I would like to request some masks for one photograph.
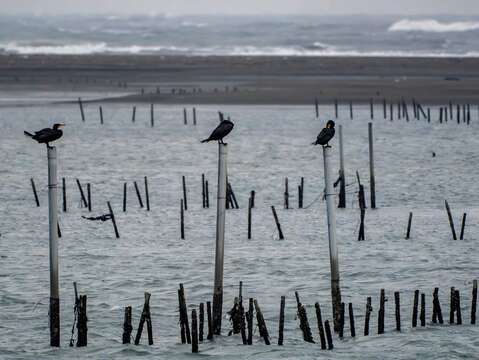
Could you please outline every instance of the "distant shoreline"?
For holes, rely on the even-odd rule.
[[[0,85],[2,94],[21,94],[25,92],[61,92],[66,100],[71,100],[79,93],[95,93],[100,101],[121,102],[148,102],[171,104],[272,104],[298,105],[311,104],[317,97],[320,103],[332,103],[335,99],[339,101],[367,102],[371,99],[381,100],[385,98],[392,101],[414,98],[424,103],[441,104],[449,101],[479,104],[479,58],[418,58],[374,57],[228,56],[176,56],[142,55],[36,55],[29,56],[10,55],[0,55]]]

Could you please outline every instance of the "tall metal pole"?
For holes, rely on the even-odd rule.
[[[339,125],[338,129],[339,131],[339,140],[340,162],[340,186],[339,201],[338,208],[346,208],[346,199],[345,178],[344,161],[343,142],[342,125]]]
[[[48,185],[49,207],[49,249],[50,271],[50,309],[49,313],[50,321],[50,342],[51,346],[60,347],[60,311],[58,257],[58,234],[57,230],[58,218],[57,185],[57,156],[56,147],[47,147],[48,161]]]
[[[334,200],[335,194],[333,190],[333,180],[331,176],[331,146],[323,146],[324,167],[325,181],[325,194],[327,209],[328,230],[330,258],[331,278],[331,285],[332,303],[334,322],[334,327],[335,331],[339,331],[340,327],[341,299],[339,270],[338,253],[336,242],[336,230],[335,207]]]
[[[219,143],[218,176],[217,214],[216,237],[215,268],[214,290],[213,299],[213,320],[214,334],[220,335],[221,331],[222,310],[223,292],[223,280],[224,258],[224,246],[225,224],[226,197],[227,177],[227,145]]]
[[[374,159],[373,138],[373,129],[372,125],[373,125],[370,121],[368,124],[369,150],[369,154],[370,176],[370,184],[371,208],[374,209],[376,208],[375,184],[374,165]]]

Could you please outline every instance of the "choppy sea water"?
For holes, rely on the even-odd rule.
[[[42,14],[37,16],[0,16],[0,53],[28,55],[37,54],[152,54],[175,55],[221,55],[324,56],[416,56],[437,57],[442,56],[477,57],[479,53],[479,18],[475,16],[430,16],[426,17],[378,16],[355,15],[348,16],[183,16],[168,14],[124,16],[110,15],[83,16],[79,15],[46,16]]]
[[[155,128],[149,127],[149,107],[138,107],[136,124],[131,123],[131,105],[103,105],[105,124],[100,126],[96,106],[86,105],[86,122],[82,124],[77,105],[40,106],[29,108],[2,108],[0,112],[1,183],[0,192],[0,355],[7,359],[70,358],[192,358],[190,346],[180,344],[176,293],[179,283],[184,283],[189,311],[212,298],[214,257],[217,145],[199,143],[217,124],[217,110],[222,110],[235,121],[235,129],[229,137],[229,176],[241,209],[227,211],[224,312],[232,306],[240,279],[244,284],[244,296],[258,298],[274,345],[264,346],[256,331],[253,346],[242,346],[240,336],[224,336],[200,344],[200,356],[233,359],[325,358],[392,359],[428,358],[433,359],[474,358],[479,350],[478,326],[469,325],[472,280],[479,277],[478,236],[478,117],[474,112],[471,126],[420,121],[374,119],[377,203],[378,209],[366,213],[366,242],[357,242],[359,215],[356,198],[355,170],[359,171],[369,197],[367,125],[370,108],[355,108],[355,119],[351,121],[345,108],[337,122],[344,127],[348,209],[336,211],[343,302],[353,302],[358,337],[334,338],[335,352],[321,351],[318,344],[303,343],[293,291],[298,291],[307,309],[315,340],[318,340],[313,304],[320,301],[324,319],[331,319],[328,242],[325,203],[321,198],[324,186],[321,149],[309,145],[334,110],[327,106],[320,107],[322,120],[315,120],[312,107],[264,106],[198,106],[198,125],[183,126],[182,107],[157,105]],[[49,348],[48,309],[49,284],[48,265],[48,229],[46,149],[23,136],[23,130],[39,129],[59,120],[66,123],[64,138],[58,142],[58,175],[67,179],[68,213],[61,213],[60,268],[62,344],[60,349]],[[143,291],[152,292],[151,307],[155,345],[123,346],[121,341],[124,306],[133,305],[134,335],[143,304]],[[73,281],[78,281],[80,293],[88,295],[89,345],[83,349],[67,347],[73,318]],[[449,287],[454,286],[461,291],[463,326],[431,325],[432,290],[438,285],[444,318],[448,320]],[[80,217],[90,215],[81,205],[74,178],[92,185],[93,216],[107,212],[106,201],[112,201],[121,237],[115,240],[111,223],[88,222]],[[413,290],[426,292],[426,328],[410,329]],[[451,204],[457,232],[463,211],[468,213],[464,241],[452,241],[443,199]],[[151,212],[139,208],[133,186],[135,179],[141,186],[144,175],[149,177]],[[186,214],[186,240],[180,240],[179,207],[183,174],[188,186],[188,210]],[[379,289],[386,289],[386,334],[376,335]],[[276,347],[280,296],[286,295],[285,347]],[[362,337],[366,296],[373,296],[372,336]],[[247,240],[247,201],[250,190],[256,190],[256,207],[253,213],[253,239]],[[403,332],[395,333],[393,291],[401,291]],[[201,173],[210,181],[210,210],[201,206]],[[296,187],[302,175],[305,179],[305,209],[297,209]],[[282,209],[284,177],[289,177],[292,210]],[[279,241],[270,206],[275,204],[286,239]],[[42,207],[36,208],[30,185],[30,177],[35,178]],[[404,240],[409,211],[414,212],[411,240]],[[128,181],[128,212],[122,213],[122,187]],[[338,148],[336,139],[332,140],[335,174],[338,168]],[[226,314],[223,320],[224,335],[230,329]]]

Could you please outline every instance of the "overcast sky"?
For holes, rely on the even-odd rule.
[[[152,14],[159,14],[163,13],[176,14],[279,14],[380,14],[456,14],[479,15],[479,0],[0,0],[1,13],[34,13],[38,14],[47,13],[61,14],[66,13],[112,13],[135,14],[139,13]]]

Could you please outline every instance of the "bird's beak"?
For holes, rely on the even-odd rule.
[[[61,123],[57,126],[59,127],[63,127],[66,125],[63,123]]]

